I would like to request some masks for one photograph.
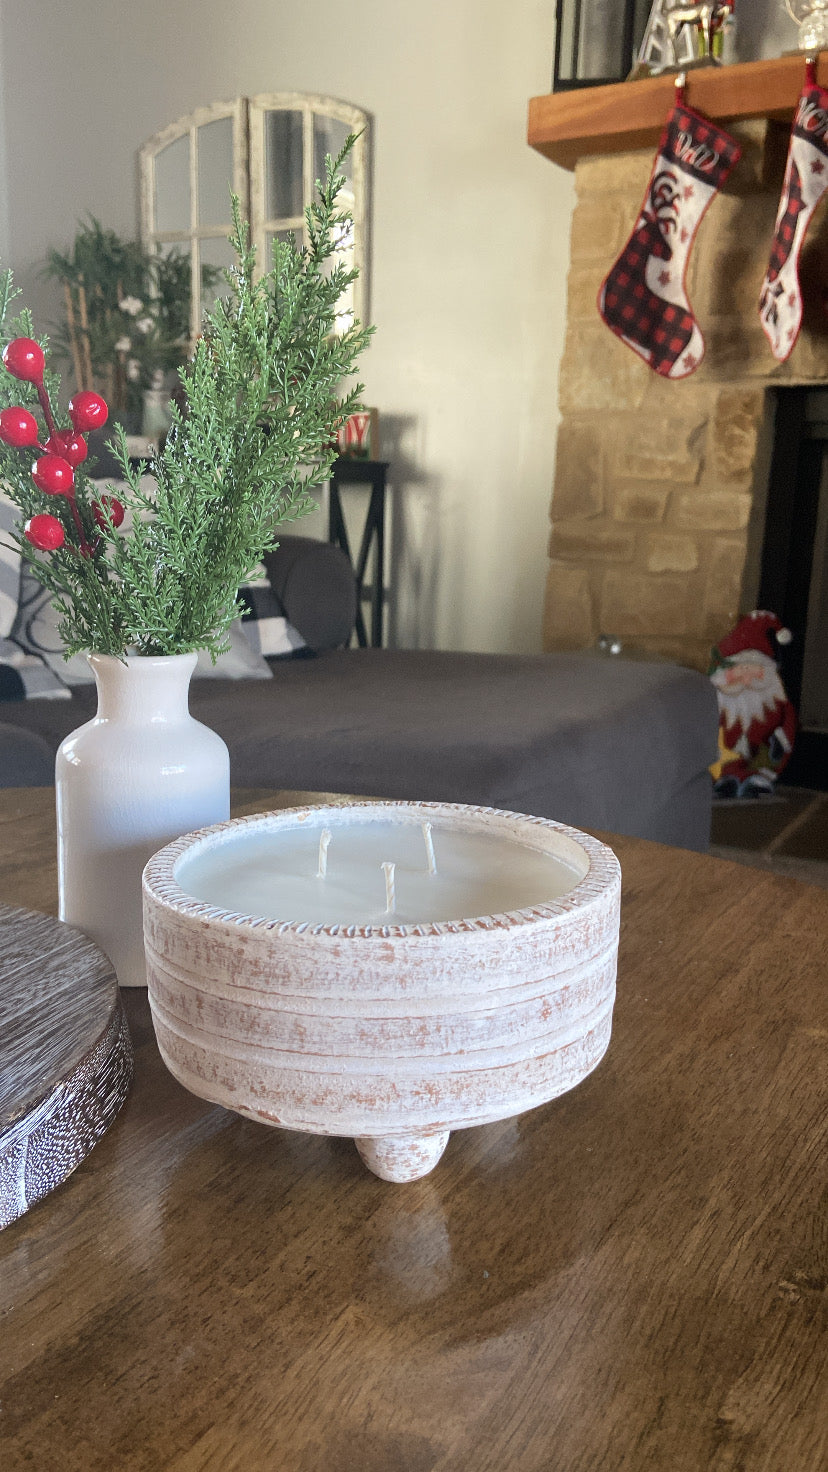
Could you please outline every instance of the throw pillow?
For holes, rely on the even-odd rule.
[[[59,616],[51,601],[51,595],[25,567],[20,580],[20,595],[17,616],[11,634],[24,651],[41,657],[62,683],[70,686],[95,683],[85,654],[74,655],[65,661],[58,629]],[[231,647],[214,665],[208,652],[201,650],[193,678],[258,679],[272,679],[272,673],[262,657],[252,647],[242,631],[240,621],[236,619],[227,632]]]
[[[241,620],[241,628],[252,649],[259,655],[270,658],[291,658],[308,654],[305,640],[287,619],[284,608],[264,572],[262,577],[243,586],[239,591],[239,597],[246,607]]]
[[[20,582],[20,569],[21,555],[16,545],[12,542],[10,534],[20,515],[19,509],[15,506],[0,486],[0,638],[10,634],[16,617]]]
[[[39,698],[46,699],[71,699],[71,692],[38,655],[26,652],[11,638],[0,638],[0,702]]]
[[[198,653],[198,659],[193,678],[240,679],[269,679],[273,677],[271,671],[263,659],[249,644],[242,630],[241,621],[237,619],[232,623],[227,631],[231,646],[227,652],[221,655],[214,665],[208,651],[202,649]]]
[[[20,593],[17,614],[12,630],[12,636],[23,650],[40,658],[63,684],[70,686],[95,682],[85,654],[78,654],[65,661],[63,654],[63,647],[58,631],[58,613],[51,605],[51,595],[34,576],[28,568],[23,567],[20,580]]]

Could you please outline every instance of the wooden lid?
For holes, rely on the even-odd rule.
[[[50,916],[0,905],[0,1226],[7,1225],[71,1173],[109,1126],[127,1095],[132,1072],[132,1054],[114,971],[106,955],[79,932]]]

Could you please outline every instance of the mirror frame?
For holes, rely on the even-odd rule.
[[[200,226],[197,215],[198,129],[228,116],[233,124],[233,189],[241,201],[243,214],[249,221],[260,270],[267,268],[267,233],[276,229],[295,229],[298,238],[305,221],[301,218],[270,220],[265,216],[265,119],[269,110],[300,110],[303,118],[303,201],[306,206],[314,193],[313,120],[315,115],[332,118],[346,125],[349,131],[358,134],[351,158],[351,176],[353,185],[354,261],[360,273],[354,287],[354,312],[363,323],[369,321],[370,117],[358,107],[323,95],[295,92],[273,92],[210,104],[176,120],[147,140],[139,150],[141,239],[148,250],[164,244],[179,244],[190,249],[191,275],[190,329],[193,344],[201,331],[201,274],[200,241],[228,236],[230,226]],[[190,138],[190,218],[188,230],[159,231],[156,218],[155,165],[159,154],[185,135]]]

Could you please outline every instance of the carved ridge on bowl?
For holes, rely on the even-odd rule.
[[[369,1006],[373,1020],[412,1017],[412,1000],[416,1001],[417,1015],[422,1021],[449,1013],[472,1019],[494,1008],[519,1006],[538,998],[567,997],[591,976],[602,976],[604,968],[616,964],[617,932],[608,937],[605,930],[594,947],[584,948],[566,957],[566,964],[551,966],[537,973],[527,971],[524,958],[511,974],[506,973],[502,961],[497,967],[498,985],[493,987],[490,979],[474,978],[472,986],[459,986],[455,977],[447,991],[444,973],[433,990],[426,990],[419,978],[411,992],[401,990],[396,974],[381,987],[376,979],[370,990],[356,991],[350,976],[347,984],[340,982],[338,989],[320,988],[318,967],[300,990],[293,971],[287,986],[282,973],[259,968],[254,983],[250,977],[228,976],[223,960],[207,968],[204,956],[182,958],[181,952],[159,951],[147,940],[147,958],[155,978],[162,971],[167,984],[185,988],[187,992],[243,1007],[263,1009],[269,1014],[319,1015],[326,1019],[363,1018]]]
[[[556,1099],[576,1086],[595,1070],[607,1051],[611,1037],[612,1009],[610,1004],[591,1030],[546,1054],[493,1069],[484,1068],[436,1075],[423,1068],[423,1087],[418,1088],[416,1075],[341,1076],[334,1067],[326,1075],[298,1069],[280,1075],[278,1089],[258,1088],[251,1079],[242,1097],[222,1074],[223,1058],[205,1055],[205,1066],[193,1066],[201,1049],[186,1048],[182,1058],[168,1045],[177,1041],[177,1034],[167,1032],[160,1018],[159,1044],[168,1068],[181,1083],[202,1097],[253,1119],[265,1120],[291,1130],[344,1137],[405,1134],[440,1129],[463,1129],[518,1115]]]
[[[559,1048],[594,1030],[601,1018],[612,1011],[615,995],[615,973],[611,958],[592,993],[569,999],[569,1005],[544,1015],[542,992],[516,1008],[505,1006],[483,1008],[477,1019],[461,1012],[423,1018],[415,1014],[393,1018],[323,1015],[312,1019],[298,1011],[278,1020],[283,1024],[274,1037],[271,1013],[259,1029],[249,1027],[250,1008],[222,1018],[220,1009],[194,1016],[180,1009],[154,976],[153,1011],[169,1032],[185,1043],[226,1058],[288,1070],[324,1073],[335,1067],[344,1074],[371,1076],[386,1074],[390,1068],[399,1076],[435,1068],[438,1075],[497,1070],[531,1053],[537,1059],[553,1037]],[[314,1047],[299,1040],[303,1024],[315,1023]],[[404,1023],[413,1035],[406,1048]],[[461,1047],[456,1040],[466,1029],[466,1042]],[[483,1024],[474,1031],[469,1024],[477,1021]]]

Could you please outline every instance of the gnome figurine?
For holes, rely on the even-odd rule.
[[[719,759],[711,769],[714,780],[714,793],[721,798],[756,797],[773,793],[777,777],[790,758],[796,726],[796,713],[786,694],[777,668],[777,647],[790,643],[792,636],[774,613],[756,610],[740,619],[734,629],[713,648],[709,674],[717,692],[719,707]]]

